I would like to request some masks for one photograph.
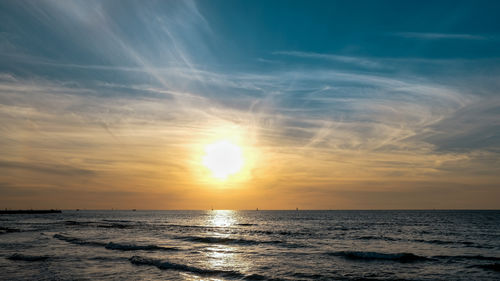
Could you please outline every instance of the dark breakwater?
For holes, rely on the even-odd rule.
[[[62,211],[61,210],[51,209],[49,210],[0,210],[0,214],[40,214],[57,213],[62,213]]]

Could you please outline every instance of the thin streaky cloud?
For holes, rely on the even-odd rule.
[[[311,52],[291,51],[277,51],[272,53],[274,55],[278,55],[298,57],[302,58],[326,60],[339,62],[353,64],[360,66],[374,68],[378,68],[382,66],[376,61],[361,57],[349,56],[340,55],[332,54],[327,54]]]
[[[474,34],[456,33],[433,33],[411,32],[396,32],[390,34],[392,35],[405,38],[416,39],[438,40],[443,39],[447,39],[468,40],[488,40],[492,38],[488,36]]]
[[[200,161],[204,146],[228,132],[242,139],[242,147],[256,157],[240,190],[234,187],[227,197],[236,200],[265,191],[268,198],[278,198],[302,188],[312,194],[321,194],[317,199],[339,203],[336,194],[346,188],[363,199],[363,191],[398,192],[402,189],[419,189],[424,181],[436,187],[458,183],[484,189],[499,181],[500,105],[499,93],[500,69],[499,27],[492,11],[470,4],[458,15],[443,13],[447,6],[420,14],[412,10],[401,10],[399,18],[383,4],[360,17],[358,4],[346,12],[340,12],[335,2],[324,2],[311,20],[297,21],[296,16],[307,16],[307,9],[292,10],[294,5],[280,6],[280,14],[265,1],[241,2],[237,5],[212,5],[203,1],[70,1],[20,1],[0,1],[0,178],[0,185],[12,187],[11,197],[0,198],[0,203],[6,203],[25,186],[39,187],[40,194],[62,198],[48,187],[76,191],[96,192],[89,200],[101,200],[99,194],[141,191],[152,194],[175,194],[179,197],[147,203],[148,208],[161,208],[165,202],[181,208],[195,208],[207,200],[211,188]],[[433,190],[423,190],[422,196],[434,197]],[[325,208],[331,206],[314,204],[303,207]],[[475,6],[483,11],[480,18],[473,11]],[[348,208],[364,207],[358,202]],[[273,207],[288,208],[284,203]],[[257,6],[259,13],[251,12]]]

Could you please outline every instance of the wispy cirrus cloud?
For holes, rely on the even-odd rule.
[[[308,190],[308,194],[318,194],[325,201],[323,207],[348,188],[353,196],[370,189],[387,194],[410,194],[424,183],[429,196],[432,183],[450,186],[459,182],[464,185],[482,184],[487,187],[498,180],[498,121],[500,116],[494,59],[391,56],[364,55],[355,45],[314,52],[307,48],[281,46],[254,53],[221,39],[225,33],[213,27],[213,17],[206,17],[196,1],[139,3],[134,2],[20,1],[6,5],[25,16],[26,25],[4,11],[0,20],[6,27],[1,35],[3,39],[0,69],[0,167],[0,183],[6,187],[27,186],[31,190],[48,188],[81,194],[81,189],[93,194],[147,193],[172,194],[188,208],[195,208],[207,200],[224,200],[245,203],[247,195],[264,200],[299,190]],[[239,192],[214,195],[200,171],[200,159],[204,143],[221,136],[221,130],[241,135],[242,146],[258,159],[258,164],[251,167]],[[485,41],[484,35],[423,33],[393,33],[391,36],[431,40],[453,39]],[[145,196],[158,209],[163,203]],[[452,73],[458,66],[462,66],[461,73]],[[469,65],[484,71],[470,71]],[[230,52],[240,52],[242,59]],[[301,197],[292,193],[288,199]],[[76,180],[68,183],[68,175]],[[250,190],[262,191],[260,196]],[[127,9],[116,9],[123,4]],[[20,40],[18,34],[27,35]]]
[[[313,59],[326,60],[334,62],[338,62],[356,65],[364,67],[373,68],[379,68],[383,66],[374,60],[362,57],[348,56],[329,54],[311,52],[291,51],[277,51],[272,53],[274,55],[289,56],[308,59]]]
[[[446,39],[455,40],[491,40],[492,38],[491,36],[479,34],[454,33],[443,33],[421,32],[394,32],[389,35],[395,36],[412,39],[433,40],[448,40]]]

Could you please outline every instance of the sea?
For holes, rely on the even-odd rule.
[[[0,280],[500,280],[500,211],[318,211],[295,210],[291,211],[242,211],[220,210],[194,211],[75,211],[52,214],[22,214],[0,215]]]

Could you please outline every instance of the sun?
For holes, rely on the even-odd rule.
[[[209,169],[214,177],[221,180],[225,180],[230,176],[237,173],[242,169],[244,162],[243,156],[241,148],[237,145],[227,140],[221,140],[208,145],[205,148],[205,154],[203,158],[203,165]]]

